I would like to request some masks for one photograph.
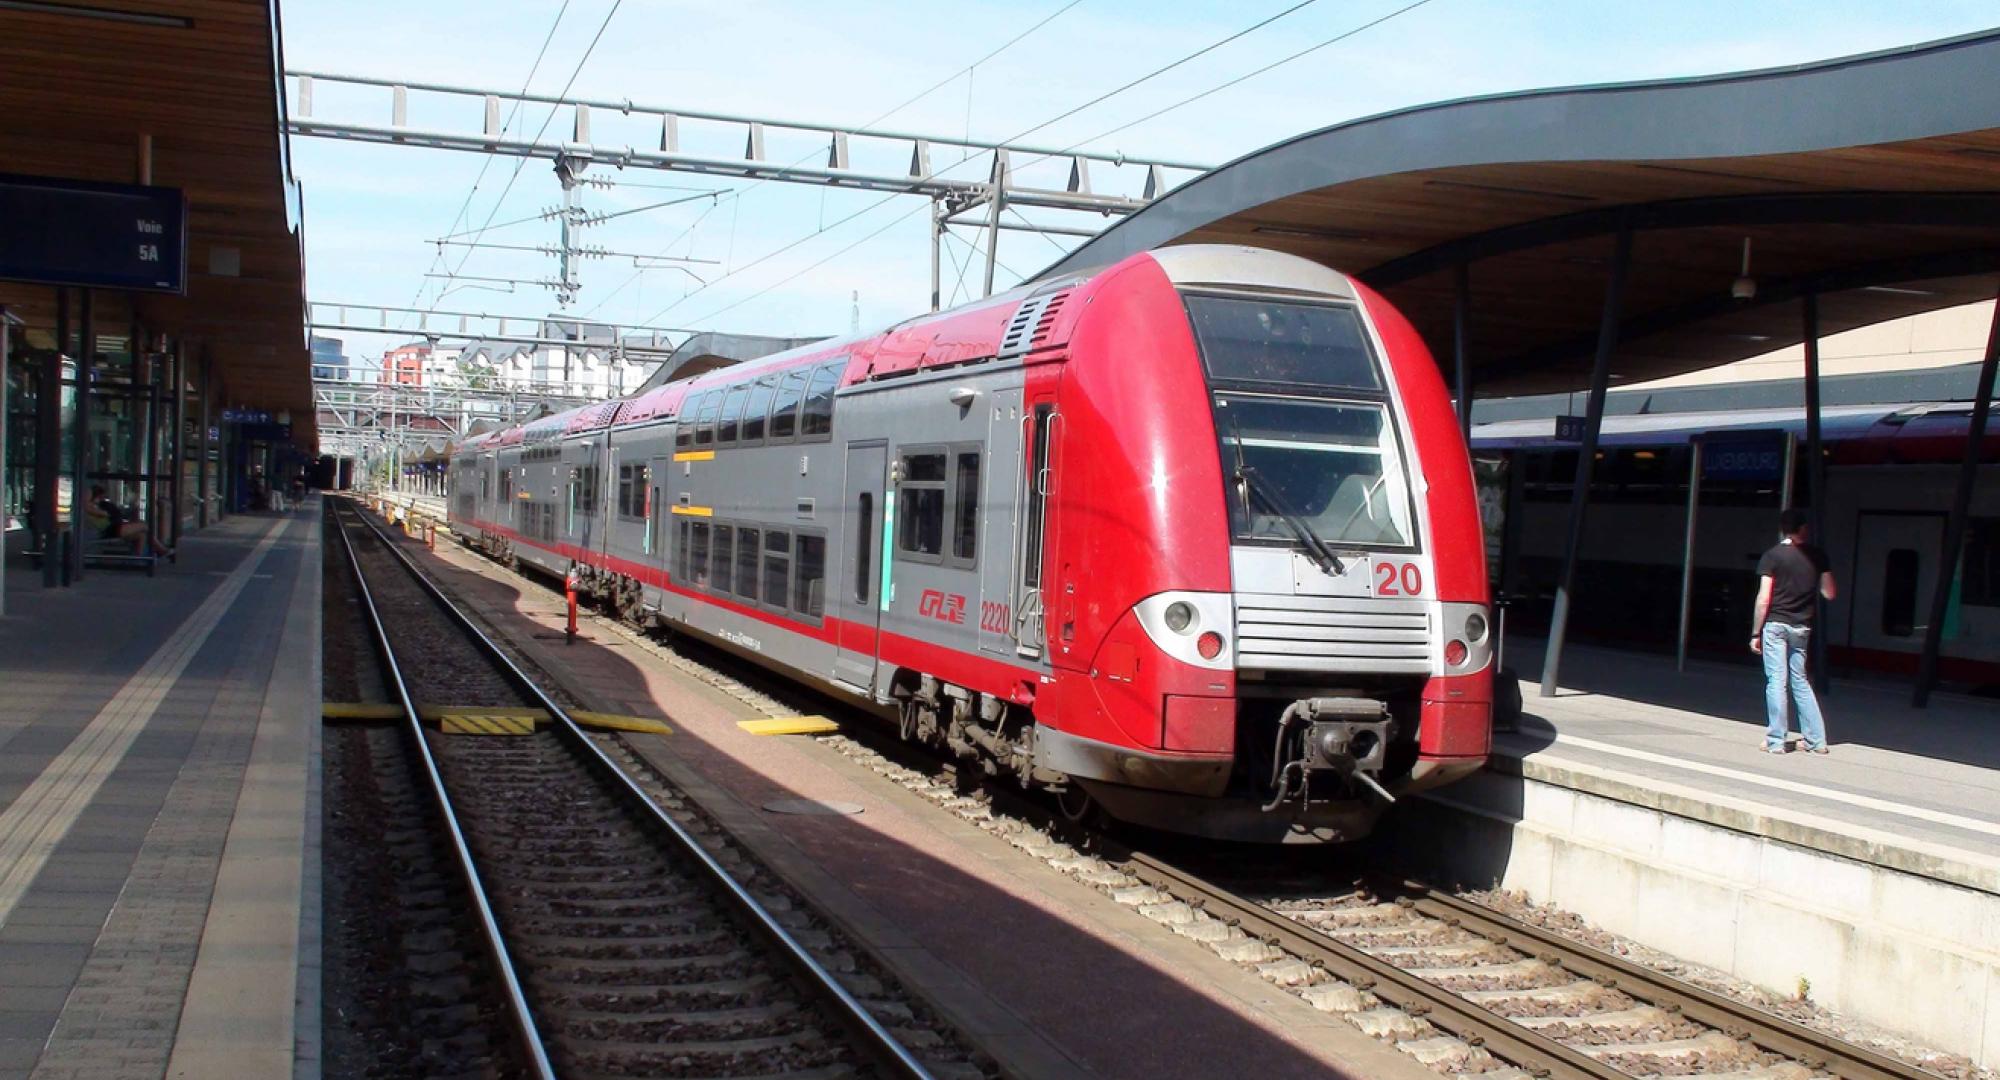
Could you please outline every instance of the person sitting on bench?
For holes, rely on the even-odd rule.
[[[157,556],[170,556],[171,551],[149,534],[144,523],[128,520],[123,509],[110,499],[103,485],[93,485],[86,509],[86,518],[102,539],[126,541],[132,545],[134,555],[146,555],[150,544],[151,553]]]

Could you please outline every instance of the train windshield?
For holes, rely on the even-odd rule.
[[[1415,541],[1410,490],[1383,376],[1356,310],[1349,305],[1304,303],[1276,298],[1190,294],[1184,298],[1210,384],[1234,537],[1240,540],[1294,543],[1324,567],[1330,564],[1334,548],[1414,546]]]
[[[1409,547],[1414,541],[1408,484],[1386,405],[1374,402],[1313,400],[1221,391],[1213,397],[1233,533],[1238,539],[1298,542],[1311,553],[1329,546]]]

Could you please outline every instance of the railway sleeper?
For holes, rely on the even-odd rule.
[[[1674,1016],[1655,1006],[1643,1005],[1625,1009],[1569,1016],[1527,1016],[1510,1018],[1515,1024],[1535,1030],[1558,1028],[1570,1025],[1593,1028],[1626,1030],[1669,1026],[1677,1020]]]
[[[1626,1056],[1659,1058],[1697,1057],[1729,1059],[1743,1056],[1748,1051],[1745,1046],[1729,1036],[1719,1032],[1706,1032],[1698,1036],[1660,1041],[1641,1041],[1595,1045],[1580,1045],[1575,1048],[1581,1052],[1600,1059]]]

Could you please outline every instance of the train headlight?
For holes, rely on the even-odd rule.
[[[1205,659],[1214,660],[1222,653],[1225,643],[1223,638],[1218,632],[1210,631],[1202,634],[1197,640],[1196,647],[1198,652]]]
[[[1464,624],[1463,632],[1466,640],[1471,643],[1476,644],[1484,640],[1488,627],[1487,620],[1482,613],[1476,611],[1467,615]]]
[[[1184,601],[1176,601],[1166,608],[1162,617],[1167,627],[1176,633],[1184,634],[1197,624],[1197,613],[1192,605]]]
[[[1448,666],[1456,667],[1464,663],[1468,655],[1467,645],[1462,641],[1454,639],[1447,643],[1444,650],[1444,659]]]

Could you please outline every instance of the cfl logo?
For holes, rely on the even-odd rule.
[[[919,612],[921,616],[949,623],[963,625],[968,600],[961,594],[946,594],[936,589],[925,589],[920,596]]]

